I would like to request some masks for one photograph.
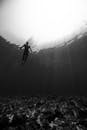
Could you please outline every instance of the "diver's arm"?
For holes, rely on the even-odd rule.
[[[19,48],[21,49],[25,46],[24,45]]]
[[[33,52],[30,46],[29,50],[30,48],[31,54]]]

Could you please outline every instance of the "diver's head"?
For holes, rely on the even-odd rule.
[[[27,41],[26,44],[27,45],[30,43]]]

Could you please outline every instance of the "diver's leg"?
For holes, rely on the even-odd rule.
[[[26,63],[28,56],[28,54],[25,55],[25,60],[24,60]]]
[[[24,51],[22,58],[22,64],[24,64],[25,58],[25,53]]]
[[[28,56],[28,52],[26,52],[24,51],[22,59],[22,64],[26,64],[25,63],[27,60]]]
[[[25,64],[26,60],[27,62],[28,54],[24,54],[22,60],[22,64]]]

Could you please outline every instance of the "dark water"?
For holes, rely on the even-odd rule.
[[[71,45],[62,47],[49,49],[41,51],[37,54],[35,54],[29,55],[28,59],[25,65],[20,65],[21,61],[23,52],[18,50],[17,46],[9,44],[6,40],[1,37],[0,38],[0,95],[5,96],[9,95],[14,96],[16,95],[21,96],[25,95],[29,96],[34,95],[39,95],[43,96],[50,95],[85,95],[86,97],[87,91],[87,42],[87,36],[85,36],[79,40],[75,40]]]

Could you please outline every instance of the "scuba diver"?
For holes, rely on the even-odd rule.
[[[24,48],[24,50],[22,58],[22,64],[26,64],[25,63],[27,60],[29,53],[32,53],[32,50],[30,46],[28,40],[24,45],[20,47],[20,49]]]

